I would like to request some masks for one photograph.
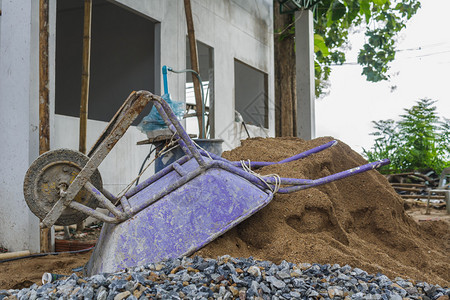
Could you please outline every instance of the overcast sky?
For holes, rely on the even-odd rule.
[[[438,114],[450,119],[450,34],[447,15],[450,10],[450,0],[421,0],[422,6],[414,17],[408,22],[399,39],[398,49],[402,50],[397,53],[396,60],[391,66],[390,73],[396,74],[389,82],[369,83],[361,75],[362,67],[358,65],[347,64],[342,66],[337,66],[332,68],[330,94],[316,101],[316,137],[330,135],[348,144],[356,151],[362,153],[362,147],[369,149],[372,145],[374,138],[368,134],[373,131],[372,120],[398,119],[398,115],[403,114],[403,108],[409,108],[418,100],[422,98],[429,98],[437,100]],[[347,62],[356,62],[358,50],[364,41],[363,33],[350,36],[352,49],[347,55]]]

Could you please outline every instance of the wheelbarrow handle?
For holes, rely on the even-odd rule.
[[[258,162],[254,161],[250,162],[250,166],[248,161],[244,161],[242,162],[253,169],[276,164],[280,164],[290,162],[304,158],[312,154],[317,153],[333,146],[337,144],[338,143],[336,140],[332,140],[332,141],[306,151],[295,155],[277,162]],[[234,165],[239,167],[241,166],[241,162],[233,162]]]
[[[371,170],[381,167],[390,163],[390,159],[384,159],[374,162],[370,163],[357,167],[340,172],[324,177],[318,179],[312,180],[309,184],[299,183],[301,182],[296,183],[296,181],[300,179],[290,178],[281,178],[281,185],[289,184],[294,186],[284,187],[279,189],[278,192],[281,193],[289,193],[313,187],[325,184],[351,176]],[[264,180],[271,184],[276,183],[272,178],[268,178]]]
[[[336,145],[339,141],[333,140],[329,142],[301,153],[295,155],[277,162],[265,162],[251,161],[249,166],[249,162],[244,160],[242,161],[229,161],[213,153],[204,151],[203,149],[199,149],[200,153],[204,156],[209,156],[215,160],[223,161],[224,162],[231,163],[233,166],[242,168],[242,164],[244,164],[252,169],[260,168],[266,166],[285,163],[290,162],[304,158],[310,155],[321,151]]]

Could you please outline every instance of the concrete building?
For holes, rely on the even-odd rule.
[[[248,126],[251,136],[274,136],[273,71],[273,9],[271,0],[244,1],[240,0],[191,0],[202,77],[209,87],[211,138],[223,138],[225,150],[237,146],[240,139],[248,137],[240,122],[236,122],[235,109],[239,112]],[[131,91],[144,89],[158,94],[162,93],[161,66],[166,65],[178,71],[188,67],[187,34],[183,0],[94,0],[92,18],[92,45],[88,132],[88,150]],[[27,250],[39,252],[39,235],[38,220],[29,210],[24,200],[22,186],[24,175],[32,161],[38,156],[39,42],[38,0],[0,0],[0,126],[1,130],[0,159],[0,245],[12,251]],[[50,137],[51,149],[62,148],[78,149],[83,15],[83,0],[50,0],[50,54]],[[147,138],[135,126],[130,128],[99,168],[106,189],[118,194],[136,176],[144,158],[148,154],[149,146],[137,146],[137,142]],[[169,90],[173,99],[185,102],[190,80],[186,75],[169,73]]]

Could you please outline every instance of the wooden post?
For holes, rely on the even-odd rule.
[[[40,0],[39,5],[39,154],[42,154],[50,150],[49,118],[49,0]],[[51,245],[51,230],[47,228],[40,230],[40,252],[49,252]]]
[[[82,67],[81,90],[80,115],[80,122],[79,145],[79,151],[86,154],[86,143],[87,129],[88,109],[89,88],[90,78],[90,65],[91,43],[91,28],[92,6],[92,0],[84,0],[84,17],[83,40]]]
[[[429,215],[430,213],[430,207],[431,193],[431,189],[428,188],[427,191],[428,192],[427,203],[426,208],[425,215]]]
[[[280,5],[278,1],[273,1],[274,6],[273,10],[274,26],[275,31],[274,38],[274,58],[275,80],[275,135],[284,137],[297,135],[297,109],[296,86],[296,67],[294,63],[296,58],[295,55],[295,35],[289,31],[294,17],[290,14],[279,14],[279,7]]]
[[[92,4],[92,0],[84,0],[84,16],[83,39],[82,67],[81,90],[80,113],[80,122],[79,145],[79,151],[85,154],[86,152],[87,127],[88,113],[89,94],[90,76],[90,67],[91,45],[91,34]],[[84,228],[84,222],[82,221],[77,224],[77,231],[82,231]]]
[[[190,0],[184,0],[185,13],[186,17],[187,27],[190,50],[191,68],[198,73],[200,73],[198,63],[198,56],[196,44],[195,34],[192,16],[192,13]],[[192,78],[193,82],[195,98],[196,102],[196,113],[198,121],[199,129],[199,135],[201,138],[205,138],[204,128],[203,123],[203,110],[202,112],[203,104],[203,100],[202,100],[200,83],[198,79],[195,74],[192,74]]]

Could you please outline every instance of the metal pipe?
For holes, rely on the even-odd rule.
[[[88,181],[85,185],[85,189],[93,195],[104,207],[118,218],[121,219],[125,219],[126,215],[115,207],[113,203],[106,198],[93,184]]]
[[[258,168],[271,165],[285,163],[290,162],[304,158],[310,155],[321,151],[331,147],[339,143],[335,140],[329,142],[301,153],[295,155],[280,161],[276,162],[262,162],[252,161],[249,166],[254,169],[254,168]],[[237,167],[242,167],[241,161],[229,161],[219,156],[212,153],[208,152],[211,158],[229,163]],[[207,156],[206,152],[199,148],[200,153],[205,156]],[[242,162],[248,166],[247,160]]]
[[[172,165],[174,170],[181,176],[186,176],[187,174],[187,172],[176,162],[175,161]]]
[[[104,214],[91,208],[77,202],[73,201],[69,203],[69,207],[84,213],[101,221],[108,223],[113,223],[115,224],[121,222],[118,218],[107,216]]]
[[[289,193],[317,186],[341,179],[367,171],[386,165],[390,163],[389,159],[384,159],[379,161],[374,162],[347,170],[318,179],[312,181],[312,183],[307,185],[300,185],[283,188],[279,188],[278,193]]]
[[[290,178],[285,178],[281,177],[280,180],[281,185],[308,185],[314,182],[310,179]],[[274,178],[274,177],[267,176],[269,177],[264,177],[264,180],[268,183],[273,184],[277,183],[277,180],[279,180]]]
[[[154,182],[158,180],[169,173],[169,172],[173,170],[173,168],[172,164],[170,164],[158,172],[154,174],[144,181],[137,186],[136,186],[132,188],[127,192],[123,195],[127,198],[130,198],[147,187]],[[190,159],[189,158],[188,156],[184,156],[182,157],[176,161],[179,164],[183,164]]]
[[[164,89],[164,94],[169,94],[168,92],[168,88],[167,71],[167,66],[164,65],[162,68],[163,81]]]
[[[175,127],[172,125],[170,125],[169,128],[175,135],[175,138],[180,146],[184,153],[190,157],[192,157],[193,156],[191,152],[184,141],[181,138],[178,134]]]
[[[123,210],[128,217],[131,217],[131,208],[130,204],[128,200],[125,196],[122,196],[120,200],[121,205]]]
[[[303,158],[315,153],[316,153],[331,147],[337,144],[338,143],[336,140],[332,140],[332,141],[311,149],[299,154],[293,156],[283,160],[279,161],[278,164],[289,162]]]
[[[110,192],[104,188],[102,188],[101,193],[108,199],[112,202],[115,203],[117,202],[118,198]]]

